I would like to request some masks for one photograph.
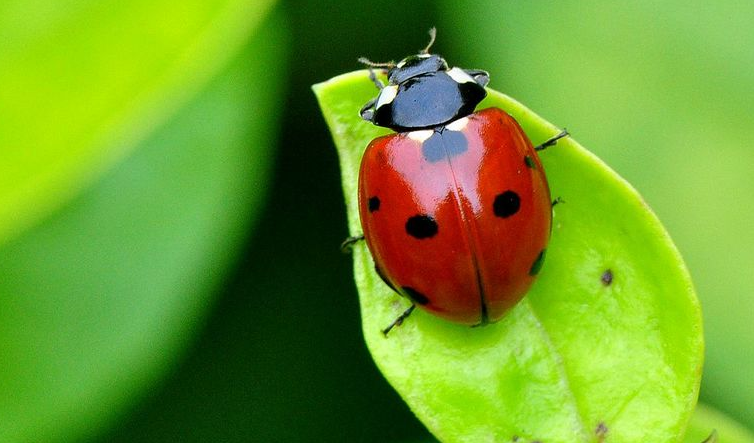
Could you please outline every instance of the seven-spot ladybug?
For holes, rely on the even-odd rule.
[[[481,325],[498,320],[525,295],[542,266],[551,229],[552,205],[548,183],[536,151],[552,144],[565,135],[565,130],[536,148],[513,118],[497,107],[474,112],[475,107],[486,95],[487,71],[450,68],[442,57],[428,53],[436,35],[432,28],[430,43],[424,50],[397,63],[375,63],[361,59],[370,69],[370,79],[379,87],[379,95],[360,110],[361,116],[376,125],[390,128],[398,132],[377,138],[369,144],[362,158],[359,177],[359,209],[363,235],[380,276],[393,290],[409,299],[413,303],[384,333],[402,322],[416,306],[450,321],[468,325]],[[387,68],[387,86],[375,77],[373,68]]]

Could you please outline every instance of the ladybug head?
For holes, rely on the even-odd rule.
[[[388,83],[392,85],[397,85],[411,78],[441,71],[448,71],[448,66],[445,60],[439,55],[424,53],[408,56],[389,69],[388,74]]]
[[[477,105],[486,95],[484,88],[489,81],[488,72],[480,70],[467,70],[455,67],[450,68],[444,58],[428,52],[434,42],[436,33],[433,27],[429,32],[430,36],[430,43],[417,54],[409,56],[396,63],[374,63],[362,57],[358,60],[368,66],[370,78],[380,91],[378,96],[366,103],[360,112],[362,118],[376,125],[390,128],[397,131],[406,131],[440,126],[472,113]],[[375,75],[374,68],[387,69],[388,85],[383,84]]]
[[[426,47],[417,54],[408,56],[394,65],[389,67],[388,76],[388,84],[397,85],[413,77],[448,70],[448,66],[445,60],[441,56],[428,53],[435,40],[436,36],[436,28],[429,29],[430,40]]]

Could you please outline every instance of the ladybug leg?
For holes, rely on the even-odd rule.
[[[405,321],[405,319],[409,317],[414,310],[417,305],[413,304],[407,309],[390,324],[386,328],[381,331],[387,337],[388,334],[394,327],[399,326]]]
[[[352,250],[354,244],[360,241],[364,240],[364,236],[362,233],[361,235],[348,237],[342,242],[340,246],[341,252],[346,253],[350,253]]]
[[[383,68],[392,69],[395,65],[392,61],[383,63],[372,62],[372,61],[364,57],[359,57],[358,61],[363,64],[366,65],[369,72],[369,78],[375,85],[379,90],[383,89],[385,86],[380,79],[377,78],[373,68]]]
[[[374,83],[378,90],[382,90],[385,86],[380,79],[377,78],[373,68],[370,66],[368,67],[369,75],[369,79]]]
[[[561,132],[552,137],[548,139],[543,143],[535,147],[535,151],[540,151],[545,149],[556,144],[558,140],[569,135],[570,135],[566,129],[563,129]]]
[[[551,207],[553,207],[553,208],[557,205],[566,202],[561,198],[563,197],[558,197],[556,198],[551,203]]]

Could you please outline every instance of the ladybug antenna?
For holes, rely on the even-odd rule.
[[[430,37],[430,40],[426,47],[420,51],[420,54],[428,54],[431,47],[434,43],[436,38],[436,27],[431,27],[428,32]]]
[[[363,64],[370,68],[385,68],[389,69],[393,68],[396,64],[392,61],[386,62],[374,62],[370,60],[365,57],[359,57],[358,62]]]
[[[383,68],[392,69],[395,65],[394,61],[378,63],[373,62],[368,59],[364,57],[361,57],[357,60],[361,63],[366,65],[369,72],[369,78],[375,85],[379,90],[383,89],[385,85],[378,79],[374,71],[374,68]]]

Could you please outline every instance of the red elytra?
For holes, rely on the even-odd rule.
[[[552,213],[550,192],[543,168],[533,145],[516,121],[501,109],[489,108],[469,115],[444,126],[392,134],[375,139],[368,146],[362,159],[359,178],[359,209],[364,236],[379,273],[388,285],[426,311],[451,321],[468,325],[478,325],[497,321],[524,296],[532,284],[543,260],[551,229]]]

